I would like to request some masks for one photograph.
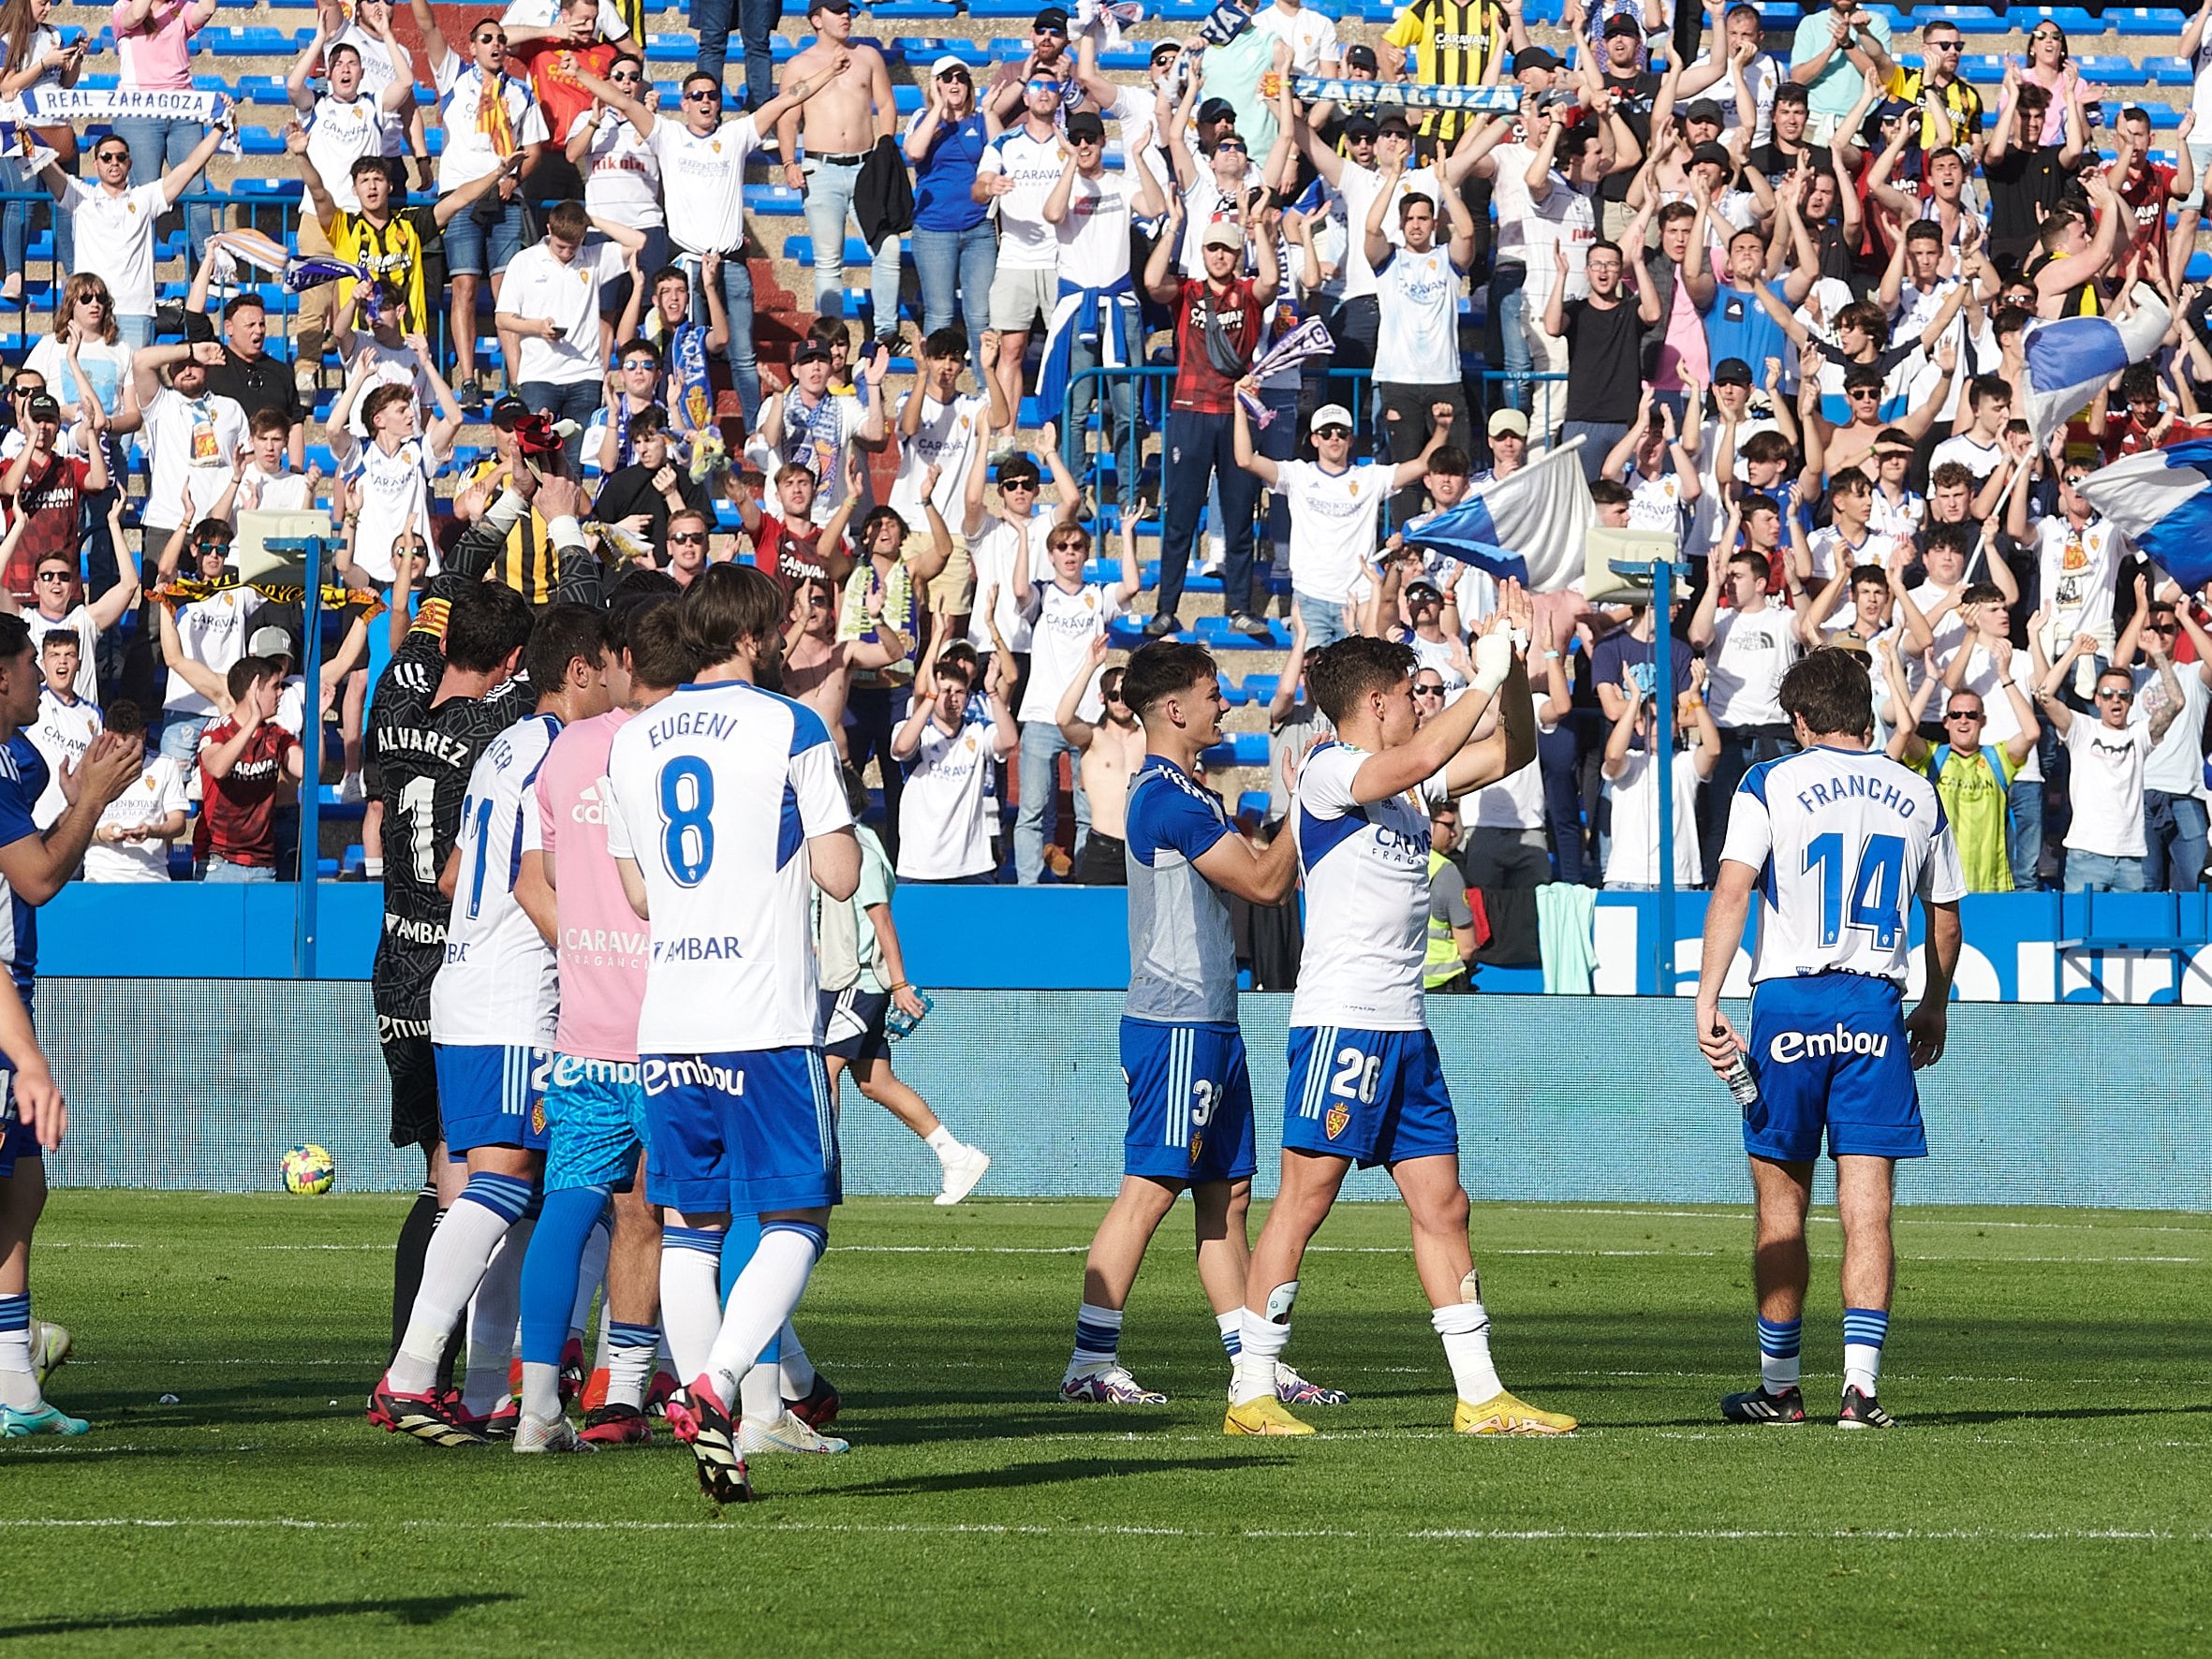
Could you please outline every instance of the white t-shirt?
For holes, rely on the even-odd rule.
[[[222,590],[177,609],[173,621],[184,654],[221,678],[243,656],[254,618],[266,602],[258,591],[243,585]],[[212,701],[195,690],[173,667],[169,670],[165,710],[181,716],[208,716],[217,712]]]
[[[142,776],[105,809],[98,819],[98,829],[158,827],[172,814],[187,810],[186,789],[177,762],[168,756],[150,754]],[[108,844],[96,837],[83,857],[83,878],[96,882],[168,882],[168,843],[154,841]]]
[[[1959,462],[1972,475],[1977,487],[2005,460],[2005,454],[2001,445],[1994,441],[1984,446],[1969,433],[1962,433],[1941,441],[1931,454],[1929,468],[1931,474],[1949,462]]]
[[[242,510],[301,511],[310,509],[314,504],[308,476],[285,470],[275,474],[263,473],[257,462],[249,462],[241,477],[238,505]]]
[[[96,399],[105,414],[113,417],[121,407],[123,391],[133,374],[133,349],[125,344],[89,341],[79,347],[77,364],[86,384],[81,389],[69,367],[66,347],[58,337],[50,334],[40,339],[26,357],[24,367],[43,374],[47,386],[65,407],[82,404],[87,390]],[[65,450],[57,444],[57,453],[74,454],[74,444]]]
[[[1343,297],[1348,300],[1376,293],[1376,274],[1366,258],[1364,229],[1372,201],[1380,185],[1380,174],[1348,160],[1342,163],[1336,190],[1342,198],[1347,233],[1343,272]],[[1398,218],[1398,201],[1410,191],[1424,195],[1433,202],[1441,202],[1439,176],[1430,169],[1421,169],[1403,174],[1382,216],[1381,227],[1388,241],[1402,245],[1403,234]]]
[[[2128,551],[2128,541],[2109,521],[2097,518],[2077,531],[2061,513],[2042,518],[2034,527],[2043,604],[2057,634],[2066,639],[2078,633],[2100,633],[2112,628],[2116,578],[2119,563]]]
[[[1482,787],[1461,800],[1462,822],[1471,829],[1541,830],[1547,821],[1541,770],[1533,757],[1527,764],[1496,783]],[[1542,706],[1546,696],[1532,689],[1530,695],[1532,712]],[[1538,730],[1548,731],[1555,727],[1536,721]]]
[[[631,124],[612,110],[601,110],[587,154],[584,168],[584,205],[593,215],[641,229],[663,226],[666,222],[661,198],[661,173],[657,155]],[[587,109],[577,113],[568,137],[592,122]]]
[[[1289,504],[1290,530],[1290,566],[1294,591],[1328,603],[1343,603],[1362,573],[1363,563],[1378,546],[1377,529],[1381,505],[1392,490],[1392,467],[1360,463],[1332,475],[1314,462],[1292,461],[1277,463],[1277,491]]]
[[[144,442],[150,463],[151,484],[141,515],[145,523],[166,529],[196,523],[206,517],[229,486],[232,463],[250,440],[246,413],[234,399],[208,392],[193,400],[166,386],[142,406]]]
[[[73,769],[81,764],[91,741],[103,727],[99,707],[81,696],[66,704],[48,687],[40,687],[38,715],[27,735],[48,766],[48,785],[33,806],[33,821],[41,830],[49,829],[68,806],[60,782],[64,764]]]
[[[435,395],[425,373],[412,351],[403,345],[386,345],[365,330],[352,336],[359,344],[347,366],[349,378],[369,375],[377,384],[403,385],[414,389],[418,419],[435,404]],[[356,399],[347,425],[358,439],[367,440],[364,404],[371,387]]]
[[[513,0],[501,16],[501,27],[509,29],[530,28],[550,29],[556,23],[560,9],[557,0]],[[599,0],[597,11],[597,26],[598,37],[608,41],[617,41],[629,37],[630,30],[614,0]]]
[[[1986,715],[1982,736],[1982,744],[2002,748],[2022,731],[2021,722],[2000,681],[1994,656],[1983,645],[1961,642],[1961,647],[1973,653],[1960,688],[1981,697]],[[2017,651],[2013,657],[2013,680],[2032,705],[2032,663],[2027,651]],[[2040,782],[2042,778],[2039,747],[2031,746],[2014,777],[2014,782]],[[1947,707],[1949,694],[1939,684],[1937,695]],[[1931,698],[1929,718],[1939,718]]]
[[[960,522],[966,472],[983,422],[985,400],[978,394],[956,394],[950,403],[942,403],[916,389],[901,395],[891,422],[898,430],[908,402],[919,395],[924,399],[918,427],[913,436],[899,439],[899,465],[887,503],[903,516],[911,530],[918,532],[923,528],[920,490],[922,477],[933,463],[939,468],[933,499],[949,526]]]
[[[308,159],[337,208],[347,213],[359,213],[360,203],[352,183],[352,166],[361,156],[398,156],[404,152],[401,121],[381,108],[376,95],[367,90],[364,78],[363,87],[352,100],[340,100],[327,93],[317,99],[307,117]]]
[[[449,194],[493,172],[524,146],[549,140],[543,112],[526,81],[500,73],[491,77],[450,49],[443,59],[434,66],[437,117],[446,136],[437,164],[436,184],[441,195]],[[491,133],[480,130],[479,111],[490,95],[504,105],[510,144],[503,151]]]
[[[96,273],[106,281],[117,316],[152,316],[156,305],[154,253],[156,220],[172,203],[158,181],[112,194],[70,174],[64,205],[71,212],[77,272]]]
[[[399,71],[394,68],[390,52],[384,42],[369,33],[357,22],[349,22],[330,44],[352,46],[360,55],[361,67],[360,92],[372,98],[377,98],[387,90]],[[407,77],[412,80],[412,56],[403,45],[399,49],[402,63],[407,66]]]
[[[1033,591],[1028,615],[1031,632],[1031,664],[1017,718],[1022,722],[1054,722],[1060,699],[1071,679],[1083,669],[1089,644],[1122,612],[1111,588],[1099,583],[1086,583],[1071,594],[1054,580]],[[1080,707],[1092,719],[1103,706],[1094,688]]]
[[[1367,752],[1333,741],[1315,746],[1299,771],[1290,816],[1297,840],[1305,894],[1305,953],[1288,1023],[1293,1028],[1337,1026],[1364,1031],[1419,1031],[1426,1025],[1422,976],[1430,899],[1428,815],[1411,791],[1364,805],[1356,800],[1351,786]]]
[[[745,683],[686,685],[631,720],[615,735],[609,759],[608,851],[636,862],[649,899],[651,948],[638,1035],[641,1079],[648,1099],[669,1081],[656,1056],[717,1055],[816,1044],[818,1033],[818,977],[810,918],[812,878],[805,840],[848,828],[851,821],[832,735],[813,710]]]
[[[2131,724],[2116,731],[2090,715],[2076,713],[2064,740],[2072,766],[2068,788],[2073,815],[2064,844],[2068,849],[2116,858],[2141,858],[2146,851],[2142,812],[2146,768],[2151,746],[2147,723]]]
[[[1059,148],[1057,132],[1040,139],[1030,135],[1025,122],[1002,133],[985,151],[978,165],[979,177],[1004,174],[1015,180],[1015,188],[993,200],[1001,233],[996,261],[999,269],[1052,271],[1059,264],[1059,242],[1054,227],[1044,219],[1042,209],[1066,165]]]
[[[1723,78],[1697,96],[1713,100],[1720,110],[1723,134],[1735,132],[1742,125],[1736,109],[1736,88],[1741,81],[1749,80],[1755,112],[1751,147],[1766,145],[1771,136],[1771,113],[1775,93],[1787,78],[1787,66],[1774,55],[1762,51],[1741,72],[1732,64],[1723,64]],[[1691,65],[1692,69],[1710,68],[1715,65],[1710,51]]]
[[[1253,14],[1250,27],[1284,41],[1291,49],[1290,68],[1294,75],[1319,74],[1323,61],[1341,61],[1335,22],[1308,6],[1287,10],[1279,4],[1272,4]]]
[[[89,702],[97,700],[97,680],[95,654],[100,633],[84,604],[76,605],[60,620],[50,620],[36,609],[22,613],[36,653],[42,653],[46,638],[57,632],[71,634],[79,641],[79,667],[72,683],[76,697]]]
[[[810,516],[816,525],[825,525],[848,495],[847,459],[850,444],[867,419],[856,398],[826,391],[813,409],[803,409],[797,404],[795,388],[775,396],[784,421],[780,448],[772,450],[759,439],[748,447],[748,455],[761,466],[772,499],[777,476],[785,466],[804,457],[819,483]]]
[[[1054,228],[1059,250],[1058,272],[1063,281],[1084,288],[1105,288],[1130,275],[1129,219],[1134,187],[1123,174],[1103,172],[1096,179],[1078,176],[1070,188],[1068,215]]]
[[[761,144],[760,137],[750,114],[728,120],[708,135],[697,136],[676,120],[657,118],[645,143],[658,162],[669,239],[679,250],[697,255],[736,252],[744,242],[743,184],[746,158]]]
[[[1373,371],[1376,381],[1420,384],[1455,382],[1460,378],[1458,301],[1462,277],[1453,267],[1447,247],[1434,246],[1421,253],[1400,246],[1374,277],[1379,302],[1379,325]]]
[[[602,284],[615,280],[626,271],[620,247],[602,237],[586,239],[570,263],[562,264],[543,241],[523,249],[509,265],[497,309],[522,317],[549,319],[559,332],[553,340],[530,333],[521,334],[518,383],[565,385],[599,381],[605,375],[599,298]]]
[[[540,1047],[553,1044],[557,1021],[558,987],[555,953],[514,896],[513,882],[522,856],[538,839],[539,820],[533,785],[561,722],[553,715],[536,715],[513,724],[491,741],[472,768],[457,843],[457,876],[443,961],[430,989],[430,1020],[433,1042],[450,1045]]]
[[[986,873],[995,867],[990,840],[994,815],[985,806],[993,753],[990,723],[970,718],[952,733],[946,733],[934,716],[924,724],[914,755],[907,762],[900,803],[897,874],[901,879],[949,880]]]
[[[1725,727],[1785,725],[1787,719],[1777,700],[1780,679],[1799,654],[1799,640],[1790,613],[1771,605],[1754,614],[1728,609],[1715,620],[1713,639],[1707,650],[1707,699],[1716,724]]]
[[[1028,615],[1013,599],[1013,571],[1026,548],[1028,583],[1038,590],[1054,582],[1046,539],[1054,519],[1040,510],[1020,527],[995,518],[988,519],[982,530],[966,539],[976,583],[976,609],[971,615],[967,641],[981,654],[995,649],[981,605],[995,589],[996,597],[992,614],[1010,652],[1027,652],[1032,637]]]
[[[1659,828],[1652,753],[1647,750],[1631,750],[1620,777],[1605,780],[1611,807],[1612,831],[1603,876],[1605,887],[1659,885],[1658,843]],[[1694,750],[1680,750],[1672,757],[1674,885],[1692,888],[1702,885],[1702,855],[1697,828],[1696,798],[1699,782]]]
[[[429,513],[430,479],[444,467],[446,458],[432,453],[425,439],[411,437],[388,455],[374,442],[361,444],[342,464],[349,477],[361,486],[363,497],[355,534],[354,565],[379,583],[390,583],[394,577],[391,548],[401,532],[411,525],[427,548],[428,573],[435,575],[440,567]]]
[[[2175,664],[2173,671],[2184,696],[2182,709],[2146,761],[2144,786],[2170,794],[2204,794],[2203,734],[2208,705],[2208,692],[2197,665]],[[2159,674],[2149,666],[2139,666],[2133,670],[2138,693],[2130,716],[2146,725],[2152,714],[2164,706],[2165,693]]]

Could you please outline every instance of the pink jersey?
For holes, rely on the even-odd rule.
[[[633,715],[618,710],[566,727],[553,741],[536,781],[538,842],[550,859],[558,905],[560,1007],[556,1044],[561,1054],[633,1063],[638,1057],[637,1032],[646,976],[649,932],[625,895],[617,866],[607,847],[605,778],[613,735]]]

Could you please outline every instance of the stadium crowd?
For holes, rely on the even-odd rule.
[[[145,773],[100,823],[85,879],[168,878],[271,879],[288,859],[306,701],[297,591],[237,579],[265,534],[246,513],[325,507],[344,546],[315,700],[336,803],[363,810],[361,874],[379,875],[399,801],[379,788],[369,690],[456,541],[528,476],[532,492],[486,569],[533,605],[689,583],[710,561],[754,561],[790,602],[782,674],[879,792],[882,837],[903,881],[1122,881],[1119,794],[1142,745],[1111,653],[1185,630],[1187,594],[1221,585],[1224,646],[1289,647],[1267,704],[1269,775],[1246,827],[1269,835],[1321,722],[1300,689],[1304,655],[1349,631],[1407,640],[1424,714],[1456,697],[1497,586],[1483,569],[1406,539],[1486,486],[1571,445],[1600,523],[1671,540],[1688,567],[1660,684],[1649,606],[1544,595],[1526,655],[1541,737],[1536,765],[1454,805],[1436,844],[1469,888],[1658,884],[1654,698],[1673,698],[1675,882],[1709,882],[1736,781],[1791,746],[1775,689],[1798,654],[1826,643],[1865,657],[1889,752],[1937,780],[1977,889],[2196,888],[2206,861],[2207,612],[2102,521],[2073,486],[2113,458],[2201,434],[2212,298],[2192,283],[2212,58],[2202,5],[2179,42],[2198,83],[2168,159],[2144,109],[2099,105],[2047,20],[1989,100],[1958,75],[1958,25],[1924,19],[1918,62],[1892,55],[1889,22],[1846,2],[1810,8],[1783,51],[1748,4],[1679,16],[1661,0],[1570,7],[1557,45],[1540,44],[1518,5],[1418,0],[1371,43],[1292,0],[1146,47],[1142,83],[1107,75],[1097,8],[1038,11],[1021,58],[916,64],[922,106],[901,116],[886,60],[843,0],[817,0],[779,81],[759,7],[741,7],[745,94],[722,90],[730,8],[700,7],[701,59],[667,107],[620,7],[524,0],[450,39],[425,0],[412,4],[420,56],[394,37],[389,0],[325,11],[288,76],[288,167],[304,189],[295,247],[352,272],[304,289],[284,342],[219,213],[186,216],[194,279],[180,308],[156,303],[156,226],[223,148],[226,121],[20,128],[10,178],[52,195],[56,244],[73,262],[50,323],[8,381],[4,597],[39,645],[43,822],[62,810],[61,773],[102,726],[148,737]],[[2028,320],[2126,311],[2159,294],[2174,314],[2165,340],[2040,449],[2015,400]],[[745,188],[771,154],[804,199],[818,313],[764,380]],[[113,13],[127,85],[181,86],[187,40],[217,8],[125,0]],[[9,30],[4,93],[75,82],[86,56],[25,10]],[[1335,78],[1516,91],[1518,110],[1368,107]],[[868,333],[844,315],[848,220],[869,253]],[[1255,382],[1254,363],[1313,317],[1332,345]],[[902,332],[900,230],[909,231],[922,328]],[[1137,556],[1158,516],[1158,576]]]

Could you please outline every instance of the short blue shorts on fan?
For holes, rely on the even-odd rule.
[[[1824,1129],[1830,1156],[1924,1157],[1927,1148],[1903,1020],[1901,988],[1892,979],[1845,972],[1763,980],[1753,989],[1748,1057],[1759,1086],[1759,1097],[1745,1112],[1744,1145],[1752,1157],[1779,1162],[1806,1162],[1820,1157]]]

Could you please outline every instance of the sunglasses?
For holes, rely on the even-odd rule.
[[[102,151],[96,155],[96,160],[104,164],[126,164],[131,157],[128,151]]]
[[[968,84],[972,81],[968,70],[963,69],[949,70],[936,77],[938,81]]]
[[[1104,142],[1103,136],[1085,134],[1070,136],[1070,142],[1074,145],[1099,145]]]
[[[704,543],[709,538],[705,533],[698,532],[686,532],[683,533],[671,533],[668,539],[672,543]]]
[[[1983,711],[1954,711],[1948,712],[1945,717],[1946,721],[1982,721],[1986,718]]]
[[[1847,389],[1844,395],[1850,400],[1868,399],[1877,398],[1880,389],[1872,388],[1852,388]]]
[[[2063,39],[2062,36],[2055,32],[2043,30],[2039,30],[2031,33],[2028,37],[2032,41],[2059,41]]]
[[[1418,697],[1442,697],[1444,690],[1442,684],[1433,685],[1416,683],[1412,688],[1414,695]]]
[[[1223,141],[1217,145],[1217,152],[1242,154],[1248,154],[1246,146],[1241,142],[1233,141]]]
[[[1030,93],[1044,92],[1057,95],[1060,89],[1060,83],[1056,81],[1042,79],[1032,79],[1025,83],[1026,89]]]
[[[2178,623],[2173,621],[2161,622],[2153,622],[2145,624],[2145,631],[2164,634],[2176,634],[2179,630]]]
[[[682,95],[683,101],[718,101],[720,95],[716,89],[709,88],[695,88],[684,92]]]
[[[44,581],[55,581],[66,582],[73,580],[72,573],[66,570],[57,570],[53,571],[41,571],[37,573],[37,580]]]
[[[624,361],[620,366],[626,371],[654,371],[658,369],[658,363],[653,360],[640,358]]]
[[[1316,429],[1313,435],[1318,439],[1347,439],[1351,435],[1349,427],[1339,424],[1333,423]]]
[[[1049,26],[1035,27],[1033,33],[1040,37],[1063,39],[1067,37],[1066,30]]]
[[[2109,689],[2100,688],[2095,694],[2097,698],[2102,700],[2113,700],[2132,701],[2135,695],[2131,690],[2114,688]]]
[[[608,78],[611,82],[617,84],[641,82],[643,77],[636,71],[612,71]]]
[[[1924,43],[1930,50],[1944,51],[1957,51],[1963,48],[1963,38],[1954,38],[1950,39],[1928,39]]]
[[[1039,480],[1025,478],[1002,480],[999,487],[1003,492],[1019,491],[1034,492],[1040,489]]]
[[[508,42],[504,33],[487,33],[472,37],[473,43],[481,45],[494,44],[503,46]]]

